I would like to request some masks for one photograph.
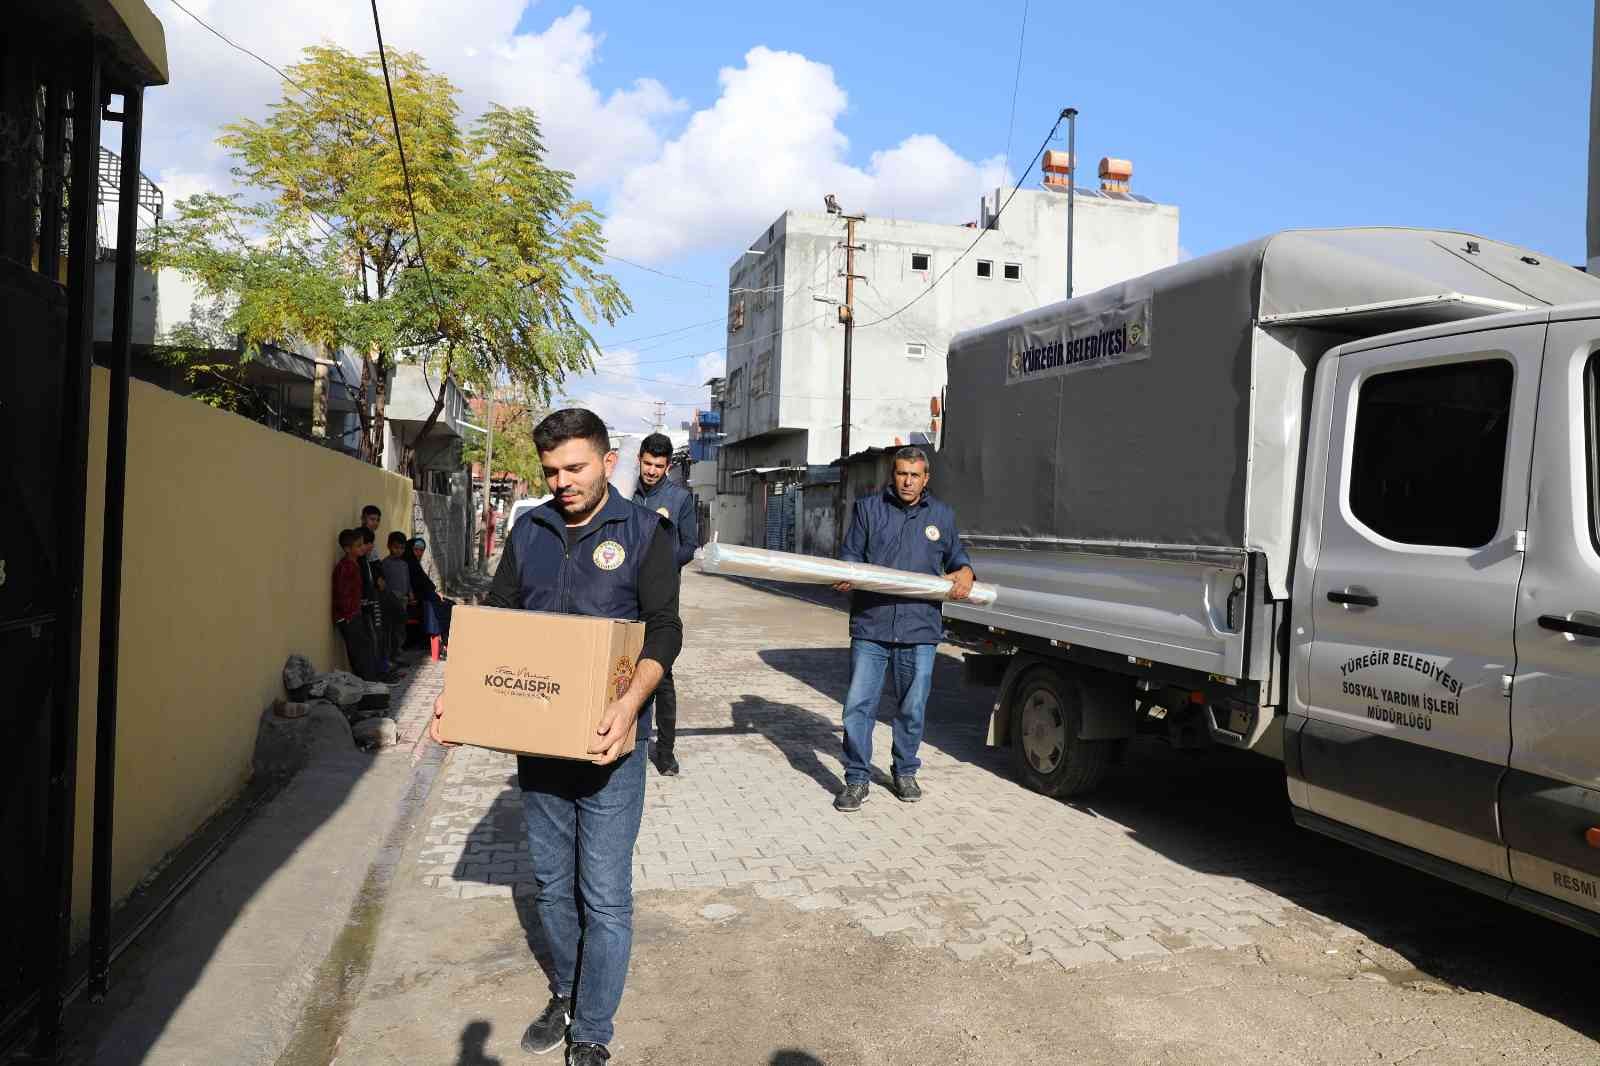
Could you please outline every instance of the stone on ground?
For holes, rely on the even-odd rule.
[[[291,700],[302,701],[307,697],[309,688],[316,678],[316,671],[309,659],[299,654],[291,654],[286,661],[282,673],[282,681],[286,692]]]

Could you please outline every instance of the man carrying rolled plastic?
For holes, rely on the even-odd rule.
[[[920,747],[937,646],[944,632],[938,603],[854,590],[851,608],[851,677],[844,707],[845,786],[833,804],[839,812],[857,812],[869,796],[873,729],[886,670],[890,675],[899,707],[893,723],[892,771],[896,795],[904,802],[918,802],[923,794],[917,780]],[[952,578],[951,600],[964,600],[973,587],[974,575],[951,508],[927,493],[930,461],[923,450],[909,446],[894,453],[892,481],[882,492],[856,500],[840,559]],[[850,583],[835,585],[839,591],[853,592]]]

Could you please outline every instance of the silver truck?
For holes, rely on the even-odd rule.
[[[1059,797],[1093,789],[1129,739],[1151,733],[1181,747],[1230,746],[1281,758],[1297,823],[1600,933],[1600,280],[1535,252],[1467,234],[1405,229],[1289,231],[959,335],[950,346],[947,421],[935,472],[940,494],[956,507],[980,578],[1002,587],[993,606],[945,605],[950,638],[987,654],[1000,682],[989,743],[1011,747],[1016,774],[1031,788]]]

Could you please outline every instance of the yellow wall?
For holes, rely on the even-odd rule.
[[[131,388],[120,641],[113,896],[120,900],[247,783],[260,713],[281,691],[281,669],[288,654],[303,653],[320,670],[347,667],[343,646],[331,621],[331,571],[339,555],[337,531],[359,524],[361,506],[375,502],[384,512],[379,545],[390,530],[412,531],[411,482],[353,459],[135,380]],[[97,367],[93,379],[84,606],[74,903],[75,923],[86,929],[91,846],[108,374]]]

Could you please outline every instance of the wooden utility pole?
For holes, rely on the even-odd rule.
[[[487,573],[489,558],[493,551],[493,541],[495,525],[493,506],[493,464],[495,421],[495,393],[492,381],[487,393],[485,426],[486,434],[486,441],[484,467],[484,546],[480,564],[480,571]]]
[[[850,455],[852,352],[854,322],[853,309],[853,283],[858,277],[854,271],[854,253],[864,248],[857,245],[855,239],[857,223],[865,220],[864,216],[845,216],[847,231],[844,247],[846,251],[845,284],[845,300],[837,312],[844,329],[842,404],[840,449],[841,459]]]

